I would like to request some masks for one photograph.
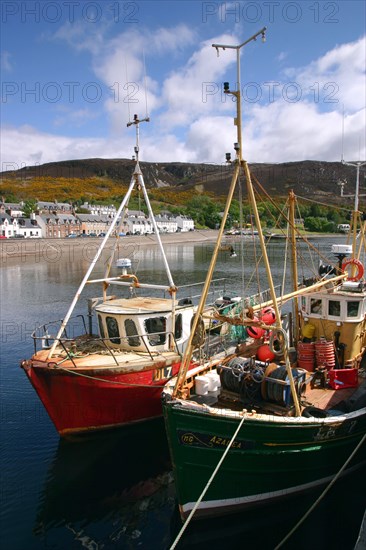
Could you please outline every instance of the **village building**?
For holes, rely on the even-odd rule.
[[[175,218],[177,222],[177,230],[183,232],[189,231],[193,231],[194,229],[194,220],[189,216],[181,215],[179,215]]]
[[[42,231],[36,219],[34,217],[30,219],[28,218],[17,218],[18,226],[18,230],[17,234],[25,238],[42,238]]]
[[[13,217],[8,214],[0,214],[0,234],[2,237],[11,238],[15,237],[26,238],[38,238],[42,237],[41,227],[40,227],[35,219],[24,218],[18,217]]]
[[[152,222],[148,219],[144,212],[140,210],[128,210],[127,218],[119,225],[121,233],[128,235],[140,235],[149,234],[153,233],[153,226]]]
[[[14,236],[14,223],[15,221],[15,226],[17,229],[17,223],[15,219],[10,216],[10,215],[5,213],[1,213],[0,216],[0,235],[3,237],[9,238]]]
[[[87,203],[84,203],[79,207],[83,209],[83,210],[87,210],[90,214],[98,216],[106,216],[114,218],[117,212],[116,208],[113,204],[109,205],[102,205],[90,204],[86,202]]]
[[[107,215],[103,216],[92,214],[76,214],[77,219],[79,220],[80,226],[80,233],[85,235],[92,236],[99,236],[101,233],[104,234],[107,232],[112,222],[112,218]]]
[[[35,216],[35,218],[41,228],[43,238],[62,238],[67,237],[71,234],[79,235],[81,230],[81,223],[74,215],[70,214],[39,214]]]
[[[4,202],[4,199],[0,204],[0,214],[7,214],[14,218],[24,216],[24,213],[22,209],[24,205],[24,203],[23,202],[17,203],[12,203]]]
[[[37,212],[40,214],[50,213],[51,214],[73,214],[73,206],[68,203],[59,203],[56,201],[52,202],[42,201],[37,201]]]
[[[156,224],[160,233],[170,233],[177,232],[178,226],[178,224],[176,218],[165,214],[160,214],[156,216],[155,217]]]

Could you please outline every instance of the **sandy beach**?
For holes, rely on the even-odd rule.
[[[31,239],[13,239],[0,239],[0,265],[17,262],[17,259],[23,261],[39,261],[42,259],[53,261],[62,257],[67,258],[71,258],[79,252],[87,250],[87,256],[91,261],[102,241],[102,238],[95,238]],[[208,241],[215,241],[217,237],[218,231],[214,230],[197,230],[192,232],[176,233],[169,233],[160,235],[163,245],[191,243],[196,243]],[[141,236],[136,235],[130,236],[120,237],[119,246],[126,249],[131,249],[131,247],[145,247],[158,246],[157,238],[153,235],[147,235]],[[111,237],[105,246],[110,250],[114,243]]]

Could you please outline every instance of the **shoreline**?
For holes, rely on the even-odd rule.
[[[6,239],[0,239],[0,267],[19,259],[23,262],[34,259],[37,264],[43,260],[53,263],[59,261],[63,258],[67,261],[72,261],[76,255],[81,253],[88,262],[92,261],[103,239],[96,237],[70,239],[66,238],[44,238]],[[218,230],[196,230],[191,232],[171,233],[159,234],[163,245],[173,245],[215,242],[218,235]],[[126,249],[126,256],[130,255],[132,248],[158,247],[158,242],[155,235],[131,235],[121,237],[118,246]],[[229,240],[232,245],[241,241],[241,235],[224,235],[223,240]],[[313,234],[305,235],[309,238],[326,238],[338,236],[334,234]],[[110,238],[102,252],[111,251],[114,245],[114,239]]]
[[[0,266],[5,265],[11,260],[19,258],[23,261],[27,258],[31,259],[34,258],[37,263],[43,259],[50,261],[55,261],[63,256],[67,255],[69,259],[74,257],[75,253],[86,251],[90,262],[94,256],[102,242],[102,238],[95,237],[87,238],[33,238],[0,240]],[[170,233],[159,234],[163,245],[194,243],[213,242],[217,240],[218,230],[197,230],[192,232]],[[132,235],[119,238],[119,246],[122,248],[126,247],[130,250],[133,247],[145,247],[158,246],[158,242],[155,235]],[[111,245],[114,246],[114,239],[110,237],[105,246],[105,250],[111,251]]]

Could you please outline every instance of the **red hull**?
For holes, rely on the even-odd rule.
[[[179,363],[172,364],[169,378],[163,378],[157,381],[152,379],[157,369],[146,370],[135,373],[121,374],[120,369],[111,369],[100,371],[94,371],[86,376],[63,372],[45,367],[32,365],[27,362],[23,367],[31,383],[35,389],[60,435],[105,429],[126,425],[151,419],[162,416],[161,394],[163,385],[167,382],[171,375],[177,374],[179,367]]]

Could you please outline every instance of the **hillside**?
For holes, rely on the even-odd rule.
[[[0,173],[1,183],[1,194],[15,196],[19,199],[37,198],[39,200],[50,200],[50,193],[54,195],[51,200],[61,201],[76,198],[77,194],[100,200],[104,200],[124,193],[130,181],[134,165],[133,160],[123,159],[88,159],[57,162],[30,167],[26,167],[16,171]],[[328,204],[352,204],[353,198],[341,198],[339,181],[345,181],[344,195],[354,194],[355,189],[356,169],[338,162],[303,161],[278,164],[251,164],[251,171],[271,197],[285,197],[292,188],[297,195]],[[155,163],[141,162],[146,186],[153,189],[165,191],[167,195],[172,191],[177,198],[179,193],[207,193],[217,197],[225,196],[231,179],[232,167],[228,165],[195,164],[174,162],[170,163]],[[366,166],[360,169],[360,194],[366,193]],[[361,205],[366,203],[364,199],[360,198]]]

